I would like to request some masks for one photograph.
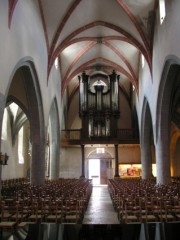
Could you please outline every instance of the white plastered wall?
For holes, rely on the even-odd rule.
[[[48,79],[48,85],[47,82],[47,65],[48,61],[47,56],[48,56],[45,38],[39,9],[37,1],[18,1],[13,12],[11,27],[8,29],[8,15],[9,1],[4,1],[0,1],[0,29],[1,33],[0,38],[0,93],[6,97],[7,97],[8,91],[15,72],[26,60],[32,61],[35,67],[37,75],[41,93],[44,116],[45,126],[47,129],[49,116],[50,107],[54,98],[57,99],[59,114],[61,117],[61,96],[60,98],[61,89],[59,69],[57,69],[53,66]],[[12,163],[16,157],[16,155],[12,154],[12,149],[7,150],[11,145],[7,142],[3,142],[1,149],[2,152],[6,151],[9,156],[9,165],[4,167],[2,174],[2,178],[6,177],[11,178],[17,177],[22,177],[22,171],[16,171],[16,177],[15,174],[15,169]]]
[[[152,79],[146,62],[144,69],[140,67],[139,90],[139,95],[136,99],[136,103],[140,129],[141,127],[141,116],[143,104],[144,97],[146,97],[149,103],[151,113],[152,117],[152,122],[154,133],[155,135],[156,117],[156,110],[157,110],[159,87],[164,66],[167,59],[173,59],[178,62],[180,62],[180,47],[179,43],[180,37],[180,33],[178,24],[180,21],[179,8],[180,10],[180,1],[176,0],[174,1],[170,1],[166,0],[166,16],[162,24],[160,24],[159,15],[159,7],[157,8],[156,15],[155,29],[154,36],[152,58]]]

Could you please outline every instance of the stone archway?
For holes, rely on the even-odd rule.
[[[170,157],[173,154],[170,154],[171,140],[171,130],[172,122],[176,124],[177,128],[180,124],[179,102],[180,96],[180,61],[176,58],[174,59],[170,59],[166,61],[162,75],[161,80],[157,102],[156,135],[156,153],[157,177],[157,184],[168,184],[171,180],[171,175],[170,171],[171,165]]]
[[[45,180],[45,136],[44,117],[43,108],[40,89],[38,80],[34,66],[31,62],[28,62],[26,66],[22,66],[20,69],[25,86],[27,99],[28,103],[28,107],[30,127],[30,139],[32,147],[32,155],[30,171],[30,180],[32,184],[39,185],[43,184]]]
[[[12,76],[7,93],[6,103],[13,102],[15,98],[19,106],[21,106],[26,114],[27,118],[29,122],[29,135],[30,133],[29,139],[31,146],[30,173],[30,181],[32,184],[39,185],[43,184],[45,180],[45,138],[44,117],[43,108],[39,83],[35,68],[31,60],[23,59],[17,65],[14,70]],[[11,171],[17,172],[18,170],[16,166],[11,165]],[[18,121],[18,127],[16,127],[16,132],[20,128],[19,124],[22,124],[22,121]],[[24,120],[23,116],[22,120]]]

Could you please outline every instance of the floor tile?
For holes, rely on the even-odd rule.
[[[93,186],[93,189],[91,197],[89,201],[88,207],[86,212],[85,213],[83,221],[83,224],[119,224],[117,216],[117,214],[114,209],[112,203],[111,199],[109,194],[107,185],[100,185],[96,186]]]

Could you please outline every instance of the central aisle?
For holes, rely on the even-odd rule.
[[[112,203],[108,190],[108,186],[106,185],[99,185],[97,186],[93,186],[93,189],[92,194],[90,198],[87,210],[85,213],[83,221],[83,224],[119,224],[117,216],[117,214],[114,209]]]

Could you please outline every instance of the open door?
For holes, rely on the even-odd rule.
[[[99,185],[100,183],[100,160],[98,159],[89,159],[89,179],[92,179],[92,184],[95,185]]]
[[[92,184],[95,185],[100,185],[98,184],[106,185],[107,183],[107,162],[105,160],[95,159],[89,159],[89,179],[92,179]]]
[[[106,160],[101,160],[100,163],[100,184],[107,184],[107,165]]]

